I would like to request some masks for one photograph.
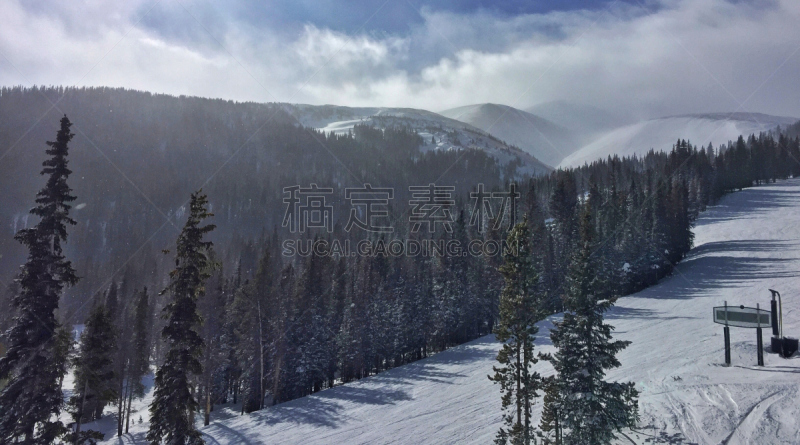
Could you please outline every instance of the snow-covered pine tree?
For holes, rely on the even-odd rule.
[[[296,281],[296,272],[290,261],[281,270],[279,274],[277,294],[285,297],[278,297],[272,306],[273,318],[270,328],[274,340],[270,349],[272,368],[268,378],[270,390],[273,397],[273,405],[291,399],[287,389],[290,385],[292,364],[294,364],[293,355],[290,351],[290,343],[287,337],[289,329],[289,315],[293,310],[291,303],[286,296],[293,295],[295,291]]]
[[[61,381],[66,369],[66,356],[59,346],[59,325],[55,313],[64,287],[76,284],[78,278],[71,264],[63,254],[62,245],[67,239],[67,226],[77,224],[69,215],[70,203],[75,200],[67,181],[71,172],[68,168],[68,144],[74,135],[70,131],[71,121],[65,116],[61,119],[56,141],[47,141],[49,158],[43,162],[42,174],[48,177],[45,187],[36,195],[36,206],[29,212],[40,218],[36,226],[18,231],[15,238],[29,249],[28,257],[17,278],[18,292],[13,296],[12,303],[17,312],[12,328],[7,332],[8,348],[6,355],[0,361],[0,380],[9,379],[0,393],[0,443],[20,442],[26,444],[54,442],[57,437],[65,433],[66,429],[57,418],[63,404]]]
[[[352,299],[349,293],[345,296],[342,320],[337,337],[338,365],[343,383],[347,383],[358,378],[356,364],[360,355],[360,340],[359,333],[358,312],[355,304]]]
[[[550,376],[543,379],[543,385],[544,389],[542,413],[539,426],[540,430],[539,435],[542,445],[561,445],[562,441],[562,428],[560,416],[560,408],[558,388],[555,376]]]
[[[115,350],[112,357],[114,376],[116,380],[116,392],[117,396],[114,401],[117,406],[117,435],[121,436],[123,432],[124,417],[124,410],[130,383],[128,374],[130,363],[130,335],[127,305],[123,302],[126,297],[125,293],[126,281],[123,277],[122,285],[118,286],[116,282],[112,282],[106,295],[105,306],[112,324],[116,342],[114,346]],[[105,405],[96,405],[98,411],[95,415],[98,419],[101,415]]]
[[[223,293],[225,294],[226,306],[227,309],[225,315],[222,328],[224,341],[222,345],[222,352],[224,359],[222,366],[224,377],[224,385],[222,403],[227,402],[227,396],[230,395],[234,404],[238,402],[240,384],[240,380],[242,372],[242,367],[239,361],[239,350],[242,345],[242,340],[239,336],[238,327],[241,321],[236,318],[237,315],[233,309],[237,295],[241,286],[241,257],[237,265],[235,273],[223,283]]]
[[[580,243],[572,262],[567,279],[567,292],[564,303],[565,309],[563,321],[556,323],[556,327],[551,330],[551,338],[557,350],[554,354],[542,356],[552,363],[557,373],[556,384],[558,391],[557,402],[550,407],[560,411],[564,445],[609,444],[615,437],[615,432],[624,427],[634,424],[637,416],[636,405],[637,393],[632,383],[606,382],[605,377],[606,370],[620,366],[616,354],[629,345],[630,341],[613,341],[611,333],[613,326],[604,323],[603,314],[616,302],[616,296],[609,295],[593,252],[596,247],[590,206],[586,205],[583,210],[580,223]]]
[[[69,401],[73,417],[76,421],[76,433],[80,433],[80,427],[82,423],[89,422],[100,418],[104,407],[118,397],[113,362],[113,356],[116,346],[116,333],[113,326],[110,314],[106,306],[102,304],[96,304],[92,309],[85,323],[85,327],[80,339],[79,354],[74,360],[75,373],[74,394]]]
[[[506,255],[505,261],[500,271],[506,282],[500,296],[499,321],[496,327],[496,337],[503,345],[497,357],[500,366],[493,367],[495,374],[488,378],[501,386],[504,427],[498,432],[495,443],[500,444],[529,445],[534,439],[534,428],[531,422],[531,407],[541,385],[541,376],[529,368],[538,361],[534,354],[534,337],[538,330],[536,323],[543,317],[541,311],[543,296],[538,290],[539,274],[532,257],[530,229],[526,220],[514,226],[508,237],[509,246],[516,246],[516,252]]]
[[[147,287],[145,287],[139,294],[134,311],[132,353],[129,377],[132,386],[128,396],[126,422],[126,432],[127,434],[130,421],[130,408],[133,397],[143,397],[145,388],[142,382],[142,378],[149,372],[151,347],[149,327],[150,325],[150,313],[149,309],[150,305],[150,300]]]
[[[306,262],[305,267],[298,277],[295,299],[295,313],[293,317],[292,337],[299,362],[295,369],[297,374],[297,390],[304,395],[319,391],[326,380],[325,373],[329,353],[327,349],[329,332],[325,318],[326,312],[326,301],[331,290],[331,259],[326,256],[311,255]],[[315,237],[314,244],[321,242]]]
[[[223,284],[223,273],[221,268],[216,270],[209,279],[204,292],[198,303],[198,309],[203,320],[200,332],[204,342],[204,350],[202,356],[203,371],[200,386],[200,400],[203,407],[204,425],[208,425],[210,421],[210,414],[213,410],[213,405],[218,402],[220,394],[219,384],[222,380],[222,367],[226,357],[223,346],[225,342],[223,326],[227,315],[226,297]]]
[[[191,377],[199,375],[202,369],[199,359],[202,352],[203,342],[198,332],[198,327],[201,321],[197,308],[197,299],[202,294],[205,281],[210,275],[211,264],[209,251],[213,243],[204,240],[204,236],[216,227],[212,224],[201,226],[202,221],[213,215],[207,211],[207,196],[198,191],[191,195],[189,217],[177,241],[176,268],[170,272],[170,281],[164,292],[170,292],[171,300],[162,311],[167,323],[161,333],[168,346],[164,364],[156,372],[154,398],[150,406],[151,422],[146,439],[152,443],[185,444],[197,445],[205,443],[193,424],[193,413],[199,406],[192,389]]]
[[[326,319],[331,334],[327,337],[328,343],[326,346],[328,352],[326,368],[326,375],[328,379],[327,386],[333,388],[336,377],[341,377],[338,367],[340,353],[339,348],[338,333],[341,326],[343,318],[345,301],[347,297],[349,274],[347,264],[343,258],[337,259],[332,267],[333,272],[329,304]]]
[[[266,315],[266,308],[263,302],[266,295],[262,295],[259,290],[265,283],[253,284],[246,280],[245,285],[239,288],[235,295],[231,311],[231,315],[236,321],[235,329],[236,335],[240,340],[237,350],[237,361],[241,367],[241,383],[240,392],[242,403],[242,413],[249,413],[262,408],[265,389],[265,384],[262,380],[264,373],[263,365],[264,357],[264,325],[265,321],[260,317]],[[266,277],[257,277],[260,282]],[[260,265],[259,271],[263,270]]]

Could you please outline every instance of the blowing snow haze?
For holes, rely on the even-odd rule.
[[[796,346],[800,328],[796,247],[800,228],[800,5],[796,0],[229,0],[149,0],[111,1],[3,0],[0,11],[0,443],[207,444],[247,443],[448,444],[800,444]],[[753,329],[715,324],[730,314],[761,314],[771,325]]]

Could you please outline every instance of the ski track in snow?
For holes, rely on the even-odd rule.
[[[788,180],[731,194],[702,214],[696,228],[695,248],[674,274],[657,285],[621,299],[607,315],[607,321],[616,327],[615,337],[634,342],[618,355],[623,366],[608,373],[609,380],[635,381],[640,392],[640,427],[619,437],[618,443],[721,444],[800,444],[800,358],[786,359],[765,352],[765,368],[756,367],[756,330],[731,327],[732,367],[723,366],[723,327],[712,322],[711,307],[724,304],[769,307],[769,287],[782,292],[784,332],[791,337],[800,335],[800,315],[796,309],[800,290],[800,180]],[[488,380],[499,345],[490,335],[408,365],[241,417],[234,407],[216,407],[211,426],[200,428],[208,444],[484,444],[492,441],[501,421],[499,389]],[[146,422],[133,424],[131,435],[115,439],[112,415],[94,427],[107,431],[105,444],[143,443],[147,425],[146,398],[134,405]],[[536,342],[540,351],[551,351],[547,320],[543,322]],[[548,363],[539,362],[536,369],[547,375],[553,373]],[[764,343],[769,346],[770,329],[764,329]],[[538,418],[542,405],[539,398],[533,415]]]

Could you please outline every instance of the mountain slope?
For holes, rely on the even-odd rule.
[[[769,287],[781,291],[784,303],[783,321],[786,334],[796,336],[800,331],[800,311],[796,310],[800,293],[800,260],[795,253],[800,237],[800,180],[791,180],[730,194],[700,217],[696,230],[696,247],[672,276],[644,291],[622,298],[606,317],[616,328],[615,337],[634,342],[619,355],[623,367],[609,372],[609,379],[635,381],[640,392],[641,424],[637,431],[625,431],[618,443],[651,443],[654,434],[664,443],[800,444],[800,388],[797,384],[800,358],[784,359],[765,353],[765,368],[756,367],[756,342],[754,330],[735,328],[731,329],[732,367],[723,367],[723,328],[711,321],[711,307],[724,304],[769,307]],[[500,425],[499,390],[485,377],[490,374],[499,345],[489,336],[393,370],[241,417],[232,408],[215,409],[215,422],[202,429],[207,443],[278,444],[306,443],[311,444],[344,443],[353,444],[490,443]],[[537,342],[540,351],[552,350],[547,334],[550,321],[544,321]],[[131,443],[142,443],[147,422],[133,425]],[[550,366],[542,361],[535,367],[544,374],[552,373]],[[534,408],[537,419],[542,405],[540,399]],[[769,329],[764,329],[765,343],[769,344]]]
[[[517,146],[548,165],[555,165],[578,147],[577,142],[573,139],[568,130],[536,115],[507,106],[487,103],[465,106],[447,110],[440,112],[441,115],[466,123],[486,131],[511,144]]]
[[[577,140],[583,143],[588,143],[597,135],[626,124],[622,118],[606,110],[587,105],[579,104],[563,100],[559,100],[537,104],[524,110],[548,120],[569,130]]]
[[[711,142],[716,146],[735,140],[741,135],[747,135],[771,130],[780,125],[784,127],[796,121],[796,118],[773,116],[755,113],[714,113],[673,116],[649,120],[621,127],[606,133],[560,161],[559,167],[573,167],[615,154],[622,156],[641,155],[645,154],[651,149],[668,151],[678,139],[686,139],[697,145],[707,146]]]
[[[377,108],[365,107],[359,108],[329,105],[319,106],[300,104],[283,104],[285,110],[296,118],[302,125],[316,128],[327,133],[345,134],[352,130],[355,125],[366,124],[380,128],[397,127],[406,127],[414,129],[426,143],[423,150],[447,150],[467,148],[477,148],[485,151],[503,166],[507,165],[511,162],[517,162],[521,165],[520,174],[537,175],[549,172],[553,168],[528,152],[509,145],[504,141],[498,139],[488,132],[468,123],[425,110],[408,108]]]

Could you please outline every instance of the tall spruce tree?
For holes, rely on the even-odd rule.
[[[62,245],[67,239],[67,226],[77,224],[69,215],[70,203],[75,200],[67,181],[71,172],[68,168],[68,144],[74,135],[70,131],[71,121],[65,116],[61,119],[56,141],[47,141],[49,159],[45,160],[41,174],[48,176],[46,186],[36,195],[36,206],[29,212],[41,219],[34,227],[21,230],[14,237],[29,249],[28,257],[16,281],[19,290],[11,302],[17,311],[13,326],[7,333],[8,352],[0,361],[0,380],[9,379],[0,393],[0,443],[20,442],[26,444],[53,442],[67,430],[57,419],[63,404],[61,381],[66,369],[66,356],[59,346],[58,332],[59,326],[55,312],[58,307],[61,294],[65,286],[74,285],[78,280],[75,271],[63,254]]]
[[[203,342],[198,330],[201,320],[197,308],[197,300],[204,290],[204,283],[210,276],[210,251],[212,243],[204,240],[204,236],[214,229],[214,225],[201,226],[202,221],[213,215],[207,211],[207,196],[198,191],[191,195],[190,215],[177,241],[176,267],[170,274],[170,281],[164,292],[169,292],[171,300],[164,308],[163,315],[167,322],[161,333],[168,346],[164,364],[156,372],[154,398],[150,406],[151,424],[146,439],[153,444],[163,443],[180,445],[205,443],[193,424],[193,413],[199,407],[193,391],[191,377],[201,374],[202,368],[199,358],[202,353]]]
[[[567,294],[564,301],[565,311],[563,321],[556,323],[556,327],[551,330],[551,339],[557,349],[554,354],[542,356],[552,363],[557,373],[555,384],[558,390],[556,400],[548,406],[559,413],[564,445],[607,444],[616,437],[615,432],[636,422],[637,415],[636,391],[632,383],[606,382],[605,377],[606,370],[621,366],[616,354],[629,345],[630,341],[613,341],[611,333],[614,327],[604,322],[603,314],[616,302],[616,296],[607,294],[608,285],[602,281],[603,274],[598,269],[598,262],[593,256],[596,245],[594,239],[594,225],[589,205],[585,205],[581,216],[579,246],[571,264],[567,281]]]
[[[531,410],[533,402],[541,385],[541,376],[530,368],[538,361],[534,354],[534,336],[538,331],[536,324],[542,317],[542,295],[538,290],[539,274],[532,255],[530,231],[527,220],[516,225],[508,235],[508,244],[517,250],[507,255],[500,271],[506,282],[500,296],[500,318],[496,328],[497,339],[504,343],[496,359],[502,365],[493,367],[495,374],[488,378],[501,386],[504,427],[498,432],[495,443],[500,444],[529,445],[534,437],[533,426],[531,422]]]
[[[74,395],[70,399],[69,403],[76,422],[76,433],[80,433],[80,424],[98,419],[102,416],[103,408],[117,397],[113,359],[116,341],[116,335],[109,312],[106,306],[98,303],[92,310],[85,324],[85,328],[81,336],[78,356],[74,359],[75,373]]]

